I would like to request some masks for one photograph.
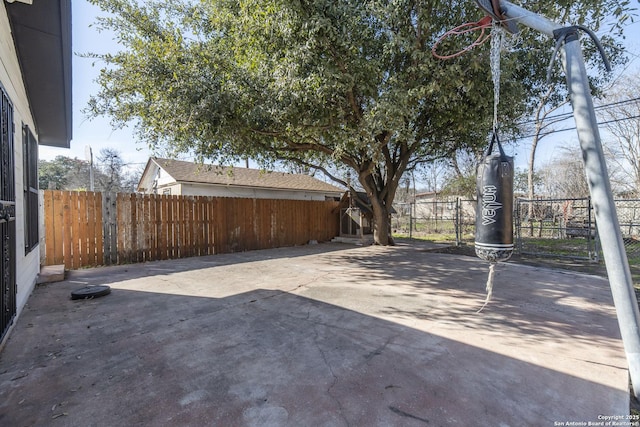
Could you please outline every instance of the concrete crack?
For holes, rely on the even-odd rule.
[[[327,395],[333,400],[338,407],[339,411],[338,412],[347,427],[350,427],[350,424],[344,413],[344,408],[341,402],[332,392],[333,388],[334,388],[338,381],[338,377],[335,373],[331,365],[328,360],[326,355],[319,342],[319,332],[317,328],[318,325],[314,324],[313,326],[314,332],[314,342],[322,358],[324,363],[327,367],[333,378],[332,382],[329,385],[326,390]]]
[[[406,412],[393,406],[389,406],[389,409],[396,414],[401,416],[420,421],[427,424],[431,422],[428,419],[422,418]]]
[[[290,289],[284,292],[291,293],[295,292],[304,287],[316,281],[324,278],[332,274],[332,273],[328,272],[328,273],[323,274],[312,278],[301,283],[299,283],[294,287]]]
[[[366,362],[369,362],[374,357],[382,354],[382,353],[391,342],[393,338],[394,337],[389,337],[384,344],[383,344],[377,348],[366,355],[365,354],[365,358]]]

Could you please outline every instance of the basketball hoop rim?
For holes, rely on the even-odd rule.
[[[493,23],[493,16],[488,15],[476,22],[465,23],[445,32],[442,36],[439,37],[432,47],[432,55],[439,59],[450,59],[461,55],[472,49],[474,47],[482,44],[490,38],[491,34],[486,32],[486,28],[491,28]],[[454,35],[461,35],[472,32],[480,29],[480,33],[475,41],[461,51],[448,55],[441,55],[436,52],[438,46],[448,37]]]

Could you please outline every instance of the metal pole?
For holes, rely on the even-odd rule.
[[[456,246],[460,246],[461,245],[460,232],[460,197],[456,197],[455,212],[455,230]]]
[[[94,168],[93,159],[93,155],[91,146],[87,145],[86,147],[85,145],[85,158],[89,163],[89,167],[90,167],[89,171],[90,191],[94,192],[94,175],[93,166]]]
[[[412,220],[413,220],[412,216],[412,205],[410,202],[409,207],[409,238],[412,239],[412,229],[413,225]]]
[[[597,226],[609,281],[628,364],[635,397],[640,399],[640,314],[613,198],[600,137],[599,131],[580,43],[576,34],[570,34],[565,40],[563,56],[563,62],[581,148]],[[531,28],[553,37],[553,31],[562,27],[540,16],[505,1],[501,1],[505,16]]]
[[[589,260],[593,260],[595,257],[593,247],[593,241],[595,238],[595,232],[593,237],[591,231],[593,227],[595,229],[593,222],[592,213],[592,206],[591,199],[590,196],[587,200],[588,227],[587,241],[588,245],[588,252]]]
[[[95,188],[94,183],[94,170],[93,159],[93,155],[91,155],[90,166],[90,191],[92,191],[93,192]]]

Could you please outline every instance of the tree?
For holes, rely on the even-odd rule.
[[[43,189],[64,190],[85,190],[89,188],[89,165],[86,161],[75,158],[71,158],[59,155],[50,161],[40,160],[38,165],[39,173],[39,188]]]
[[[199,160],[211,159],[222,163],[249,157],[267,166],[278,160],[320,169],[338,183],[347,184],[327,166],[336,164],[355,171],[373,206],[375,243],[391,244],[388,216],[402,175],[424,163],[452,156],[456,149],[484,145],[491,126],[492,85],[488,65],[488,45],[475,49],[449,62],[433,58],[429,50],[436,37],[464,22],[478,20],[483,13],[470,1],[303,0],[298,1],[264,0],[232,2],[221,0],[131,2],[127,0],[90,0],[112,15],[99,21],[100,28],[113,30],[125,50],[116,54],[92,55],[106,63],[97,80],[102,90],[90,100],[88,111],[94,115],[109,115],[117,127],[136,120],[139,136],[152,147],[170,146],[174,153],[193,152]],[[526,46],[503,60],[505,75],[501,89],[502,129],[513,130],[515,119],[531,108],[528,95],[543,87],[546,65],[540,58],[549,55],[550,40],[526,32]],[[605,10],[622,15],[629,1],[563,1],[538,4],[537,9],[551,18],[573,18],[598,23],[606,18]],[[460,50],[463,46],[447,46]]]
[[[571,117],[571,113],[557,114],[563,107],[568,106],[570,102],[564,76],[560,72],[560,67],[550,63],[545,89],[538,88],[532,115],[532,120],[522,125],[526,128],[531,124],[533,131],[528,163],[527,186],[527,196],[531,201],[534,197],[537,189],[535,163],[537,149],[542,139],[554,133],[554,125]],[[603,72],[605,60],[601,56],[600,52],[595,48],[595,44],[582,45],[586,47],[584,53],[591,64],[591,69],[599,70],[598,73],[589,75],[592,93],[596,98],[603,95],[603,85],[609,82],[611,75]],[[623,65],[628,61],[623,51],[612,36],[604,35],[601,41],[606,57],[612,65],[619,66]],[[614,23],[611,32],[615,32],[616,28],[620,28],[621,23]],[[625,21],[629,18],[629,14],[621,14],[621,21]],[[533,204],[529,204],[529,217],[533,216]],[[597,30],[599,24],[595,22],[590,29]],[[628,1],[620,7],[629,7]]]
[[[597,110],[608,132],[603,139],[608,161],[612,184],[617,186],[622,193],[635,197],[640,197],[640,99],[638,95],[640,91],[640,84],[638,80],[640,75],[636,74],[620,80],[615,87],[605,99],[607,105],[603,105]]]
[[[55,161],[63,156],[57,156],[55,160],[49,161],[39,160],[38,170],[39,176],[39,189],[46,189],[59,190],[65,187],[67,183],[67,179],[66,175],[67,171],[62,165]]]
[[[543,190],[550,198],[586,198],[590,196],[585,170],[580,151],[578,147],[570,148],[564,147],[558,156],[542,168],[539,174]]]
[[[525,170],[518,168],[516,168],[514,176],[514,184],[513,188],[515,194],[525,195],[532,194],[529,190],[533,187],[534,191],[534,194],[536,194],[543,188],[543,184],[542,177],[535,171],[532,175],[529,170]],[[532,197],[530,196],[527,198],[532,199]]]
[[[125,175],[123,172],[124,162],[118,150],[107,148],[103,148],[97,157],[98,163],[98,167],[101,173],[96,180],[96,186],[100,191],[111,192],[120,192],[124,190],[123,185],[126,179]]]
[[[140,165],[134,170],[129,170],[125,175],[123,180],[121,184],[122,191],[130,193],[137,192],[137,188],[145,169],[145,165]]]
[[[87,191],[90,186],[89,162],[76,158],[71,158],[63,156],[57,156],[52,161],[39,160],[39,188],[46,189],[76,191]],[[97,158],[98,162],[94,169],[95,191],[134,192],[142,174],[142,169],[134,172],[127,172],[121,155],[118,150],[108,148],[102,150]]]
[[[444,186],[447,173],[449,172],[450,168],[445,160],[436,160],[419,168],[418,172],[421,180],[426,186],[425,190],[429,192],[440,192]]]
[[[567,98],[562,99],[552,95],[557,94],[554,86],[550,85],[547,91],[542,95],[534,112],[534,131],[532,139],[532,143],[528,161],[527,182],[526,194],[530,200],[534,199],[536,186],[535,179],[535,163],[537,147],[543,138],[553,132],[552,126],[560,120],[547,120],[548,117],[570,102]],[[531,210],[534,205],[530,205]],[[563,115],[562,119],[566,118]]]
[[[448,168],[445,177],[441,193],[450,196],[461,196],[468,199],[476,199],[476,172],[479,161],[482,156],[483,149],[471,150],[459,150],[447,160]]]
[[[111,148],[102,148],[97,158],[96,191],[113,192],[135,192],[139,181],[145,168],[143,167],[132,172],[126,170],[125,163],[123,158],[119,150]]]

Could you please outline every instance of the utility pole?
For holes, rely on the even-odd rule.
[[[629,371],[635,397],[640,399],[640,314],[613,198],[590,88],[578,35],[579,27],[563,27],[541,16],[503,0],[500,3],[501,13],[506,18],[505,22],[516,22],[538,31],[563,44],[561,51],[562,61],[570,96],[588,182],[609,281],[628,364]],[[486,11],[491,11],[493,1],[477,0],[478,5]]]
[[[93,161],[93,157],[92,150],[91,146],[87,145],[85,148],[85,158],[89,163],[90,168],[89,169],[90,191],[94,192],[94,178]]]

